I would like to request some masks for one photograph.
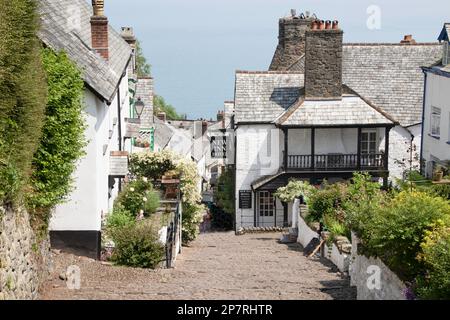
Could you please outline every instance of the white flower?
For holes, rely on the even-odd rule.
[[[144,202],[147,202],[148,200],[145,196],[143,199]]]
[[[144,214],[144,210],[140,210],[140,215],[143,215]]]
[[[131,192],[134,192],[135,190],[132,186],[130,189]]]
[[[145,177],[143,177],[142,179],[146,184],[148,181],[149,180]]]

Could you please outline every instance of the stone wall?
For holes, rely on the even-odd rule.
[[[49,242],[48,240],[41,241],[38,245],[35,236],[29,222],[29,215],[25,210],[21,209],[15,211],[10,208],[6,208],[0,207],[0,300],[13,300],[38,299],[38,290],[43,281],[47,278],[51,269],[51,256]]]
[[[351,279],[351,285],[357,287],[357,300],[406,300],[404,293],[406,289],[406,285],[378,258],[369,258],[358,254],[358,250],[357,249],[360,242],[356,235],[352,234],[352,258],[349,270],[349,272]]]
[[[342,95],[342,65],[343,43],[343,30],[308,30],[306,34],[305,89],[305,94],[306,98],[340,98]]]
[[[287,17],[279,20],[279,42],[269,70],[274,71],[283,71],[287,70],[299,60],[305,52],[305,34],[314,19],[310,18],[302,19],[298,17]]]

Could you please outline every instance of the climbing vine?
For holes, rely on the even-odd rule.
[[[30,210],[39,215],[44,223],[48,222],[49,213],[52,208],[64,201],[73,189],[73,180],[72,175],[76,168],[77,162],[84,154],[84,148],[86,144],[84,135],[85,125],[82,102],[84,83],[77,67],[64,52],[56,53],[48,48],[42,50],[42,61],[47,74],[48,98],[42,135],[38,149],[33,158],[33,173],[31,177],[30,187],[31,191],[27,196],[27,203]]]

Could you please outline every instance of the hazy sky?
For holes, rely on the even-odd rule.
[[[152,66],[152,75],[155,79],[155,90],[182,113],[187,113],[190,118],[206,118],[215,117],[218,109],[222,108],[224,100],[232,100],[234,96],[234,70],[267,70],[277,45],[278,27],[278,18],[289,14],[291,8],[295,8],[299,12],[309,11],[315,13],[324,20],[339,20],[345,33],[345,42],[399,42],[405,34],[412,34],[417,41],[435,41],[444,22],[450,21],[450,1],[446,0],[339,0],[202,0],[105,0],[106,12],[112,25],[117,29],[123,26],[132,26],[137,36],[142,43],[145,54]],[[367,26],[368,14],[367,9],[372,5],[377,5],[381,10],[381,29],[370,30]]]

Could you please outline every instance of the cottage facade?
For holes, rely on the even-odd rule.
[[[443,43],[442,58],[440,62],[432,66],[422,68],[425,75],[425,96],[423,116],[424,121],[423,125],[422,146],[422,158],[424,161],[423,172],[428,178],[432,178],[434,169],[439,165],[448,167],[450,159],[450,90],[450,23],[446,23],[443,28],[438,40]]]
[[[240,71],[236,72],[235,107],[236,157],[236,227],[267,226],[288,226],[291,214],[289,207],[273,197],[273,193],[292,178],[318,184],[325,179],[332,182],[348,179],[357,171],[365,171],[387,184],[389,178],[401,177],[411,153],[420,148],[421,108],[423,89],[420,66],[423,62],[436,60],[441,51],[439,44],[415,44],[413,40],[402,44],[345,44],[338,22],[316,22],[316,18],[300,15],[281,19],[279,43],[269,71],[257,72]]]
[[[86,154],[80,161],[74,174],[75,188],[68,198],[66,202],[56,208],[50,222],[50,234],[53,247],[65,249],[72,252],[98,258],[100,253],[102,219],[112,210],[113,202],[120,189],[123,168],[117,167],[117,159],[126,165],[127,157],[131,147],[130,140],[123,139],[126,129],[125,118],[130,118],[129,66],[133,59],[132,48],[109,24],[104,14],[103,1],[94,1],[93,8],[85,0],[40,0],[41,26],[40,37],[44,44],[56,51],[64,50],[81,70],[85,83],[85,91],[84,96],[86,127],[85,135],[88,144],[85,150]]]

